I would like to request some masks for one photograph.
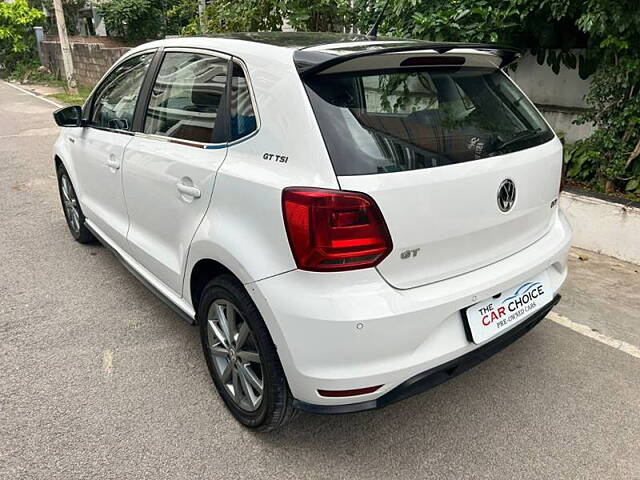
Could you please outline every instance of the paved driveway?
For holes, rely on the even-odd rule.
[[[51,150],[57,130],[50,116],[55,107],[0,82],[0,388],[0,479],[251,478],[272,479],[504,478],[531,479],[640,478],[640,358],[597,340],[548,319],[508,349],[447,384],[379,411],[333,417],[301,415],[285,430],[270,434],[253,434],[236,424],[216,395],[202,358],[197,330],[185,323],[134,279],[105,248],[74,243],[67,230],[57,196]],[[594,255],[583,261],[574,253],[572,274],[557,312],[570,319],[569,325],[590,325],[602,336],[640,346],[640,278],[637,267]]]

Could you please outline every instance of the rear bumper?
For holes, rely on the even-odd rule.
[[[471,366],[491,352],[504,348],[502,341],[524,326],[537,323],[530,317],[508,329],[499,337],[478,345],[468,340],[461,312],[465,308],[545,272],[548,276],[550,293],[555,297],[567,275],[567,257],[571,239],[571,230],[564,216],[558,212],[548,233],[530,247],[491,265],[450,279],[407,290],[398,290],[387,284],[375,269],[328,273],[306,272],[297,270],[245,285],[261,313],[276,345],[291,391],[298,407],[309,411],[346,412],[379,407],[426,389]],[[317,390],[347,390],[364,388],[383,385],[373,393],[341,398],[321,396]]]
[[[527,333],[543,319],[560,300],[560,295],[556,295],[554,299],[541,310],[509,331],[486,344],[458,358],[413,376],[382,396],[376,399],[357,403],[338,405],[323,405],[311,404],[294,399],[294,406],[301,410],[316,414],[334,414],[351,413],[381,408],[396,402],[420,393],[443,383],[463,373],[507,347]]]

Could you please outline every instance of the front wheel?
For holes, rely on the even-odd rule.
[[[85,224],[85,218],[82,212],[75,190],[68,174],[64,166],[60,165],[57,169],[57,174],[59,193],[66,221],[69,229],[74,239],[80,243],[88,243],[96,240]]]
[[[274,344],[260,314],[243,286],[231,275],[221,275],[208,283],[202,294],[198,310],[201,338],[206,362],[213,381],[227,407],[237,420],[247,427],[261,431],[268,431],[288,423],[295,411],[292,404],[293,400]]]

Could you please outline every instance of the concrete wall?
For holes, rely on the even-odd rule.
[[[582,248],[618,258],[636,264],[640,264],[640,212],[640,208],[568,192],[562,192],[560,200],[560,205],[566,215],[573,229],[573,245]]]
[[[71,46],[77,82],[81,85],[92,87],[96,84],[103,75],[130,47],[105,45],[102,43],[87,43],[76,41],[72,41]],[[62,75],[63,67],[60,44],[56,41],[47,40],[42,43],[42,48],[43,64],[49,68],[52,72]]]
[[[515,71],[510,71],[510,75],[528,96],[537,104],[574,108],[583,108],[587,106],[583,99],[588,92],[590,84],[590,79],[584,80],[579,77],[577,69],[569,69],[561,64],[559,73],[555,74],[547,64],[540,65],[534,55],[526,53],[518,63]],[[584,52],[577,49],[571,51],[577,56]]]
[[[566,109],[561,107],[557,107],[542,105],[537,105],[540,111],[547,121],[552,127],[556,133],[564,135],[564,138],[568,144],[572,144],[581,139],[589,137],[594,131],[593,125],[590,123],[579,125],[574,124],[580,113],[577,109]]]
[[[590,86],[590,79],[583,80],[579,77],[577,69],[569,69],[561,64],[559,73],[555,74],[547,64],[540,65],[534,55],[526,53],[517,65],[517,70],[508,72],[511,77],[537,106],[556,132],[563,132],[567,143],[573,143],[579,139],[589,137],[593,131],[592,124],[578,125],[572,123],[587,106],[584,100]],[[584,51],[577,49],[572,51],[577,57]]]

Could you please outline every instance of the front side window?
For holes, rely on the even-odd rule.
[[[257,124],[247,79],[241,66],[236,62],[234,62],[231,83],[230,130],[230,140],[232,141],[243,137],[253,132],[257,129]]]
[[[144,126],[145,133],[204,143],[216,143],[224,139],[224,124],[222,120],[224,108],[224,96],[226,84],[228,60],[217,57],[198,53],[170,52],[165,54],[159,73],[152,90]]]
[[[455,67],[423,68],[395,69],[370,72],[318,75],[306,81],[307,91],[337,175],[350,175],[380,173],[437,167],[485,158],[532,147],[553,139],[553,134],[533,106],[501,71],[491,68]]]
[[[105,128],[131,131],[135,109],[142,83],[155,52],[135,56],[127,60],[113,70],[101,85],[96,94],[90,121],[93,126]]]

